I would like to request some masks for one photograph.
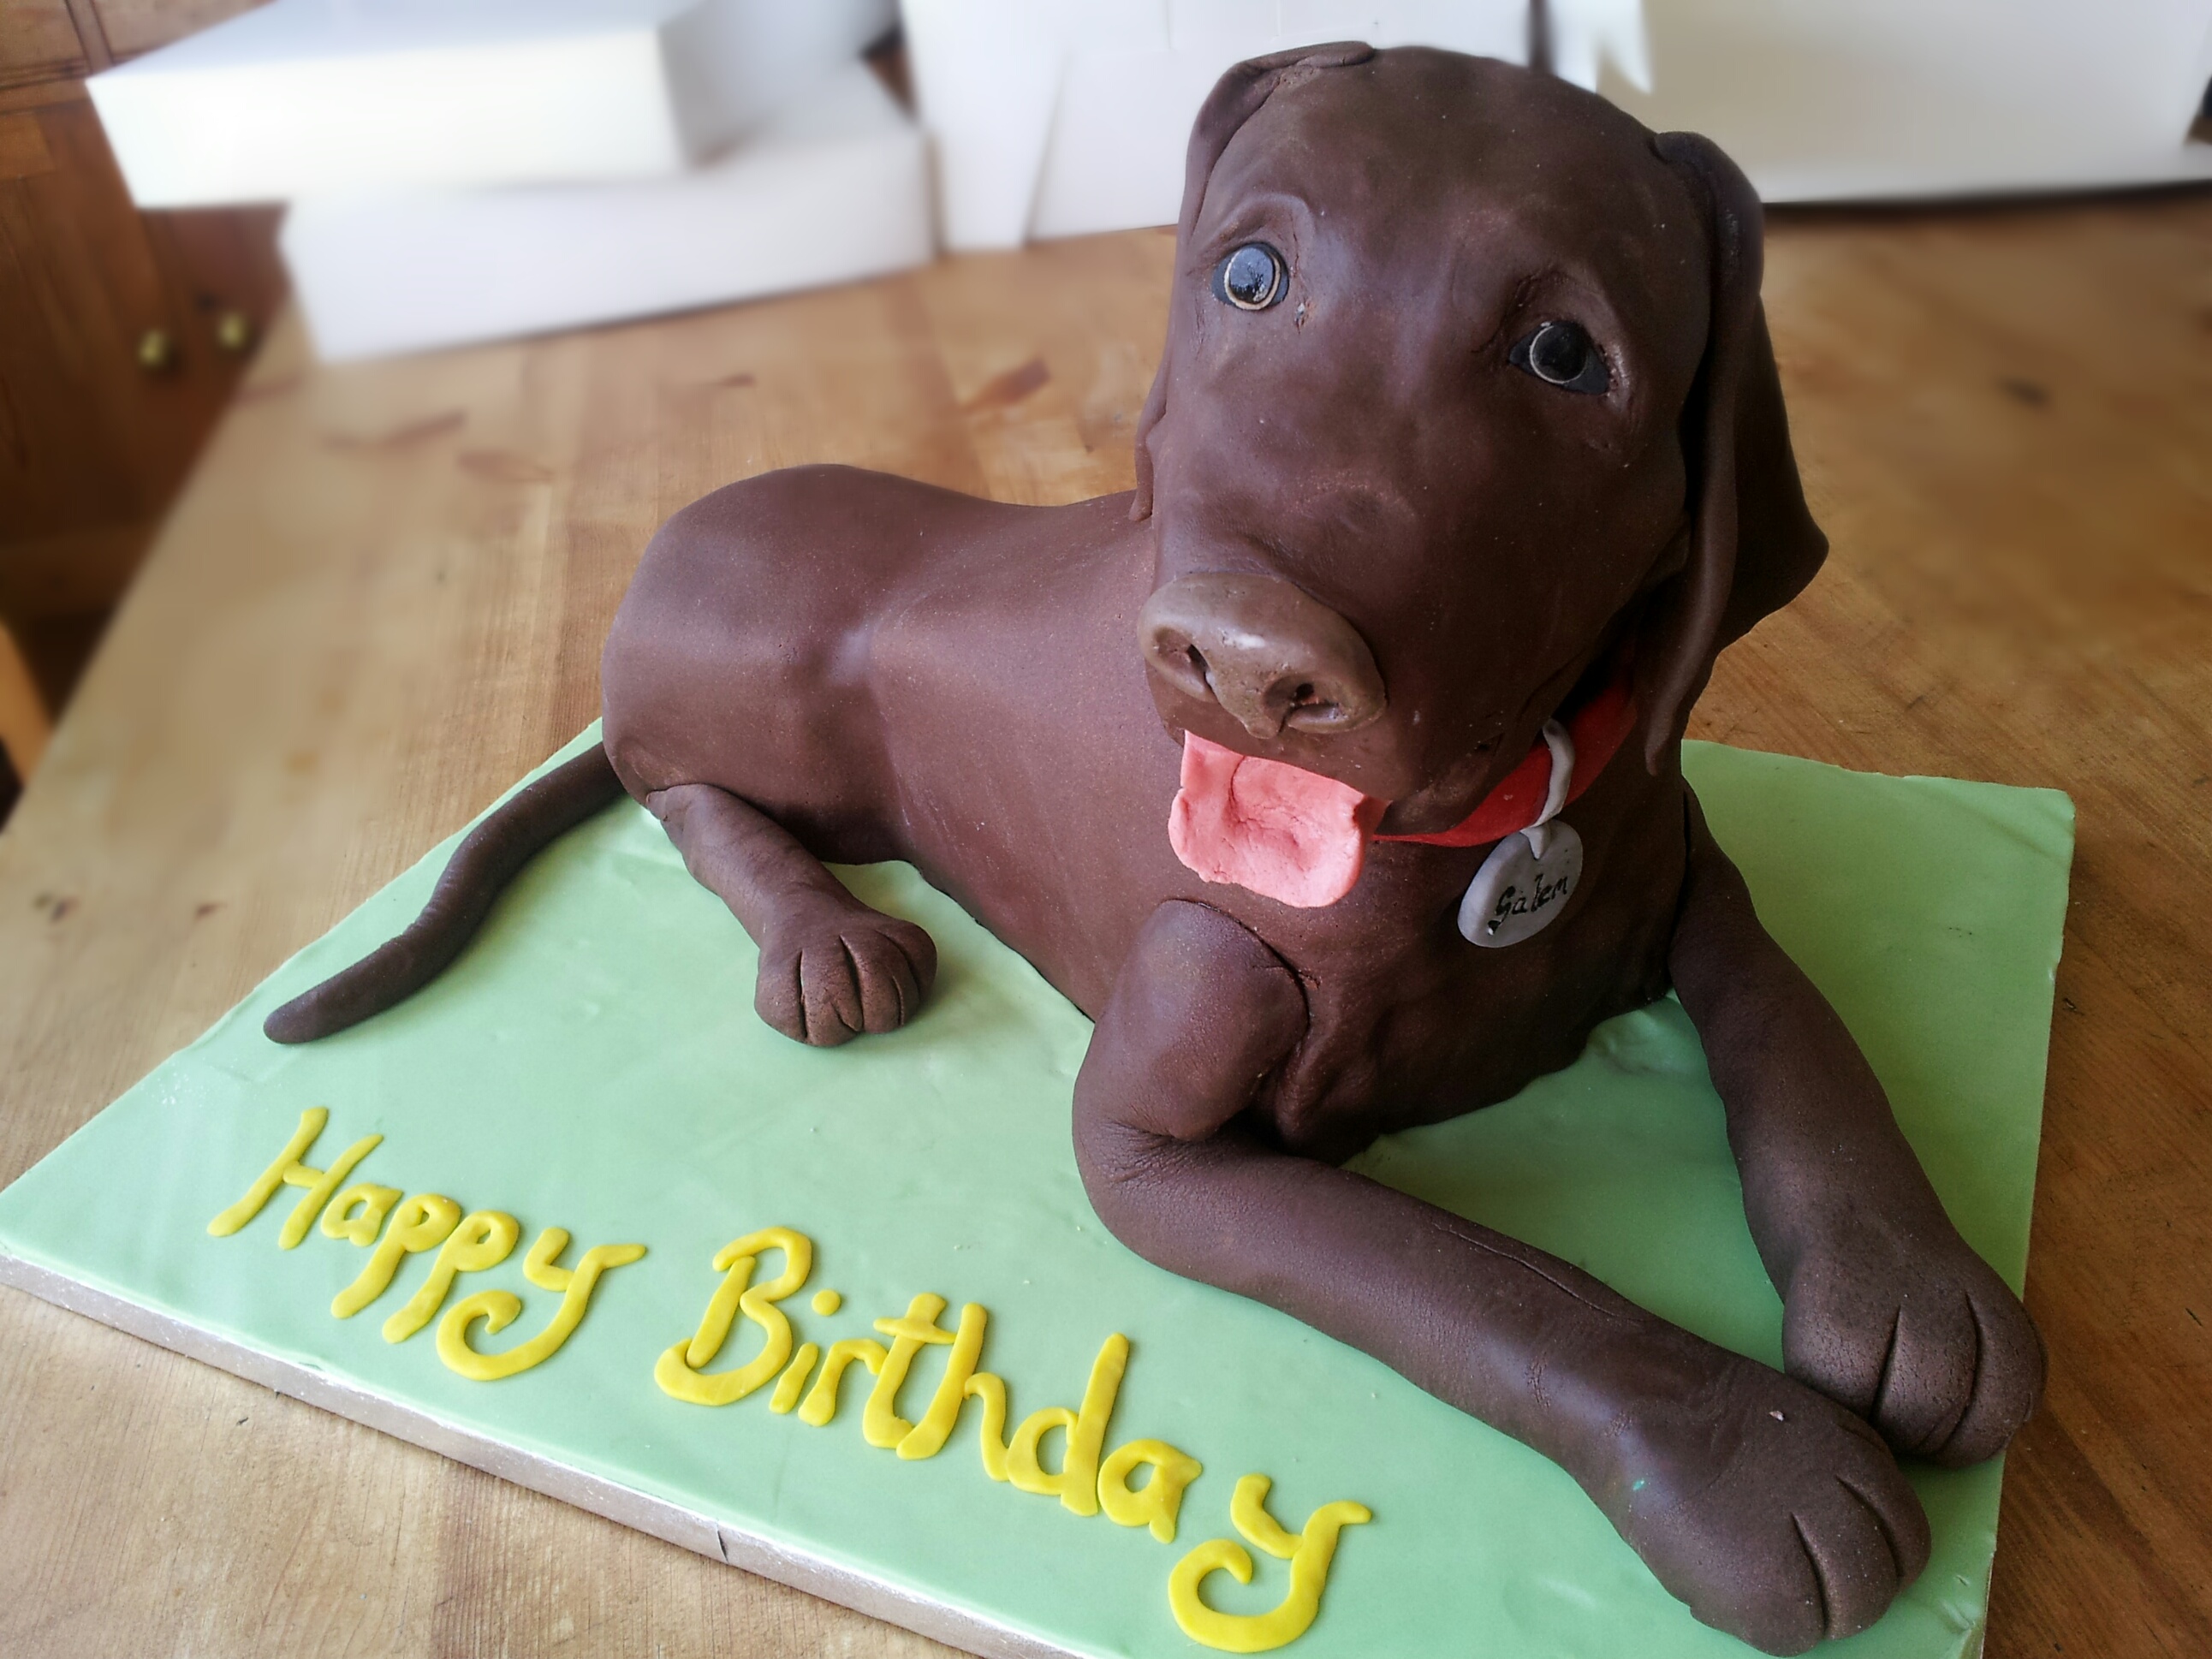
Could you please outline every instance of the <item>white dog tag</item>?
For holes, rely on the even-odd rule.
[[[1570,794],[1575,756],[1572,741],[1557,720],[1546,721],[1542,732],[1553,761],[1546,805],[1534,823],[1501,840],[1481,866],[1463,897],[1457,916],[1458,931],[1471,942],[1486,948],[1512,945],[1544,929],[1564,908],[1581,875],[1583,844],[1571,826],[1554,821]]]
[[[1565,823],[1550,823],[1540,831],[1547,843],[1539,854],[1528,831],[1517,832],[1499,842],[1481,866],[1463,898],[1457,918],[1459,930],[1471,943],[1489,948],[1512,945],[1545,928],[1564,908],[1581,875],[1583,846],[1576,830]]]

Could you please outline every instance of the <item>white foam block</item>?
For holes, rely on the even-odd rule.
[[[2135,185],[2212,176],[2212,146],[2186,138],[2212,71],[2212,0],[2142,0],[2096,7],[2067,0],[1548,0],[1546,9],[1554,69],[1565,79],[1599,89],[1656,129],[1705,131],[1736,158],[1769,202],[1896,198]],[[1425,44],[1525,62],[1528,0],[902,0],[922,115],[936,147],[939,213],[947,245],[965,248],[1173,221],[1188,127],[1215,76],[1238,58],[1322,40],[1359,39],[1381,46]]]
[[[1653,70],[1648,90],[1606,78],[1601,89],[1650,126],[1704,131],[1736,159],[1768,202],[1924,198],[2149,184],[2212,174],[2212,146],[2186,140],[2212,70],[2212,0],[2130,0],[2124,4],[2084,4],[2079,0],[1651,0],[1647,8]]]
[[[149,208],[275,200],[352,189],[605,179],[666,173],[714,153],[761,119],[795,87],[832,69],[891,23],[895,0],[279,0],[92,78],[88,86],[136,202]]]
[[[935,149],[944,240],[955,248],[1014,246],[1024,240],[1171,222],[1176,215],[1187,135],[1206,95],[1223,71],[1241,59],[1303,45],[1358,39],[1379,46],[1420,44],[1525,62],[1530,33],[1528,0],[902,0],[919,102]],[[1601,56],[1633,77],[1641,72],[1639,0],[1553,0],[1553,29],[1594,81]]]
[[[1048,238],[1175,222],[1179,208],[1188,135],[1205,99],[1223,70],[1244,58],[1300,45],[1345,39],[1364,40],[1376,46],[1421,44],[1520,62],[1527,57],[1528,18],[1522,0],[1306,0],[1304,4],[1224,6],[1173,0],[1167,47],[1156,51],[1072,50],[1067,55],[1027,228],[1031,236]]]
[[[924,143],[920,133],[865,65],[856,61],[793,102],[720,161],[678,177],[645,181],[303,199],[289,214],[279,242],[318,351],[332,360],[438,347],[666,312],[866,276],[923,263],[933,253]]]

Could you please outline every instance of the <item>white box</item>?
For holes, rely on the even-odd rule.
[[[2212,147],[2186,136],[2212,76],[2211,0],[1546,0],[1551,62],[1562,78],[1597,89],[1656,129],[1703,131],[1729,150],[1770,202],[1905,198],[2141,185],[2212,176]],[[1528,0],[902,0],[921,112],[935,147],[942,233],[950,246],[986,246],[1174,220],[1188,130],[1214,77],[1235,60],[1334,38],[1437,46],[1525,63],[1530,21]]]
[[[895,0],[276,0],[90,79],[88,86],[136,202],[149,208],[275,200],[349,189],[619,178],[670,173],[725,147],[798,87],[830,70],[890,26]]]
[[[1027,239],[1172,222],[1177,211],[1187,135],[1204,98],[1221,73],[1238,60],[1297,46],[1356,39],[1379,46],[1429,45],[1521,63],[1528,59],[1531,21],[1528,0],[902,0],[921,113],[934,146],[942,235],[951,247],[1012,246]],[[1549,0],[1547,15],[1555,66],[1565,77],[1594,87],[1603,65],[1637,84],[1644,76],[1641,0]]]
[[[1769,202],[1910,198],[2148,184],[2212,175],[2212,146],[2186,140],[2212,72],[2212,0],[1655,0],[1649,9],[1653,70],[1648,92],[1607,79],[1601,89],[1649,125],[1704,131],[1735,157]]]
[[[279,242],[313,340],[325,359],[343,359],[436,347],[661,313],[870,276],[926,262],[933,253],[925,145],[920,133],[865,64],[856,61],[793,101],[719,161],[677,177],[641,181],[301,199],[288,215]]]

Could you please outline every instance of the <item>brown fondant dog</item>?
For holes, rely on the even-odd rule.
[[[935,969],[926,934],[858,904],[821,862],[910,859],[1098,1021],[1075,1096],[1075,1152],[1097,1212],[1151,1260],[1283,1308],[1559,1461],[1698,1616],[1780,1653],[1868,1625],[1926,1560],[1927,1523],[1889,1449],[1964,1464],[1996,1453],[2036,1406],[2043,1355],[2024,1310],[1951,1228],[1849,1033],[1762,928],[1678,770],[1680,732],[1718,650],[1810,580],[1826,550],[1801,497],[1759,297],[1759,211],[1741,175],[1702,139],[1654,136],[1600,100],[1519,70],[1433,52],[1331,46],[1250,62],[1223,77],[1193,133],[1168,345],[1139,431],[1136,494],[1048,510],[999,506],[886,477],[812,467],[733,484],[676,515],[647,549],[604,657],[605,746],[534,785],[473,836],[409,934],[270,1019],[271,1035],[297,1041],[389,1006],[451,958],[514,866],[620,787],[647,805],[761,947],[757,1007],[779,1030],[822,1044],[911,1018]],[[1786,1305],[1787,1377],[1667,1325],[1567,1264],[1336,1167],[1380,1133],[1480,1108],[1575,1058],[1594,1025],[1673,984],[1705,1041],[1759,1249]],[[1454,921],[1487,849],[1449,835],[1535,754],[1551,718],[1584,732],[1606,696],[1634,711],[1634,739],[1611,765],[1585,758],[1565,814],[1584,862],[1551,926],[1508,949],[1477,949]],[[1233,811],[1177,845],[1246,834],[1296,903],[1199,878],[1169,842],[1180,762],[1197,800],[1203,759],[1291,784],[1276,844]]]

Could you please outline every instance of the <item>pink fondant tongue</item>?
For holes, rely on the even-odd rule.
[[[1192,733],[1185,733],[1179,791],[1171,807],[1169,831],[1172,848],[1182,863],[1206,881],[1236,884],[1294,908],[1325,908],[1343,897],[1358,880],[1368,839],[1388,805],[1342,783],[1283,763],[1244,756]]]

